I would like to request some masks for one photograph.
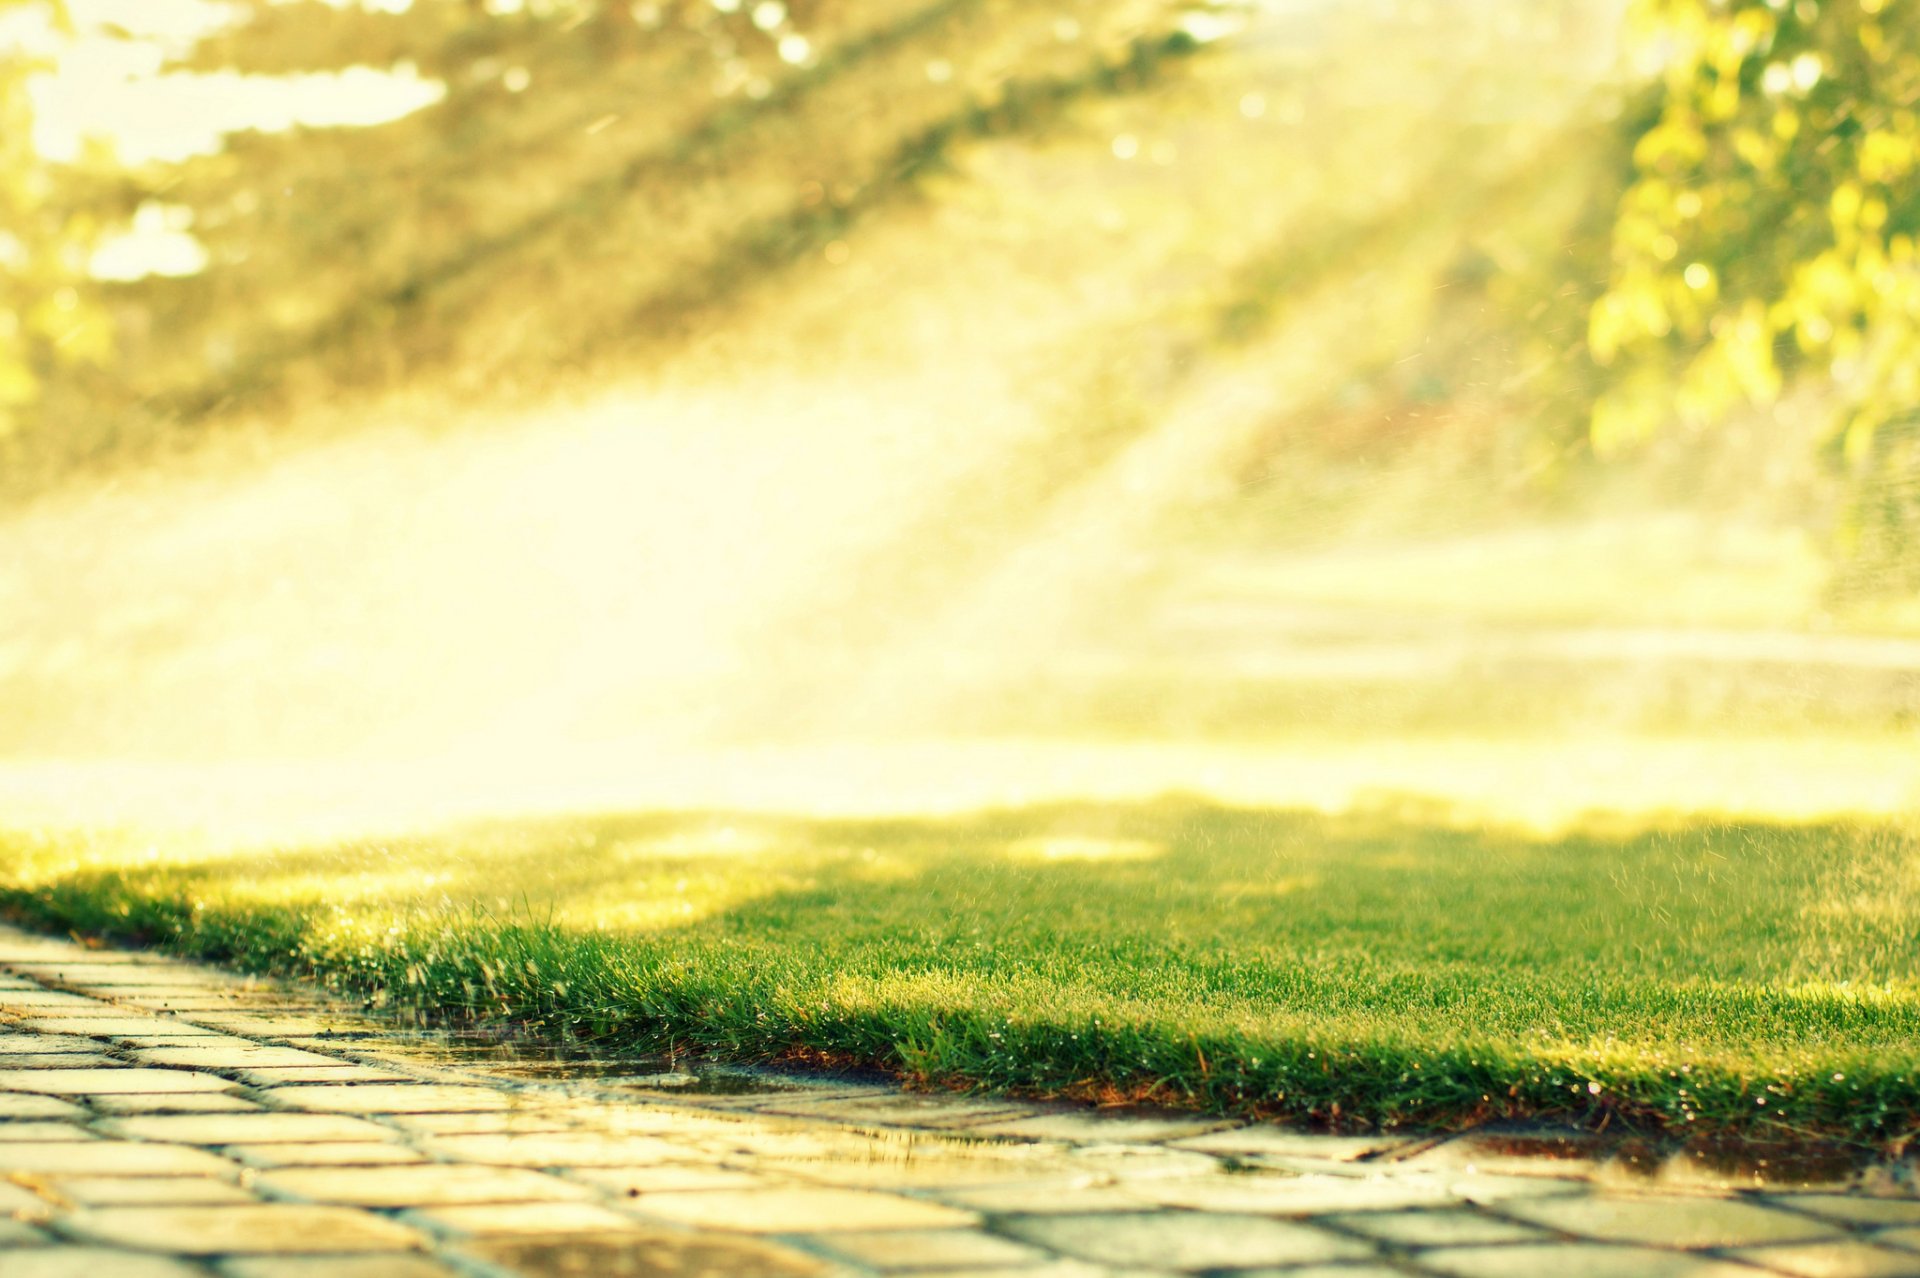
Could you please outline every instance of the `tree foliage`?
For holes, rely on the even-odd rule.
[[[42,65],[28,50],[0,48],[0,439],[12,433],[39,396],[46,378],[65,365],[105,362],[111,351],[111,328],[85,291],[86,253],[97,225],[89,218],[72,216],[59,200],[60,170],[36,153],[28,80]],[[41,18],[49,31],[65,23],[64,11],[55,0],[0,0],[0,19]]]
[[[1592,415],[1593,444],[1601,454],[1622,452],[1671,423],[1702,429],[1747,408],[1772,408],[1796,385],[1814,388],[1833,457],[1852,479],[1854,499],[1839,538],[1846,559],[1877,572],[1898,567],[1920,518],[1920,54],[1920,17],[1911,0],[1638,0],[1632,15],[1636,45],[1662,62],[1659,109],[1635,141],[1633,179],[1618,205],[1609,288],[1591,309],[1590,349],[1611,378]]]

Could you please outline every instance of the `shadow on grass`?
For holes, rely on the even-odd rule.
[[[1159,1102],[1344,1125],[1450,1124],[1519,1115],[1898,1140],[1920,1124],[1919,860],[1910,831],[1888,823],[1780,825],[1681,819],[1630,826],[1597,818],[1556,837],[1452,822],[1442,809],[1406,802],[1352,815],[1236,810],[1171,798],[1143,805],[1055,805],[937,819],[819,820],[708,812],[483,823],[423,836],[222,854],[19,835],[0,844],[0,895],[21,918],[147,941],[257,969],[302,972],[428,1018],[499,1022],[621,1050],[689,1049],[735,1059],[805,1058],[880,1066],[925,1083]]]

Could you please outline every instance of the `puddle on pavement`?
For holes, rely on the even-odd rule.
[[[1809,1139],[1790,1143],[1725,1137],[1680,1139],[1651,1134],[1598,1134],[1570,1128],[1516,1128],[1475,1131],[1436,1149],[1429,1159],[1475,1165],[1483,1170],[1520,1170],[1508,1164],[1531,1164],[1545,1170],[1575,1162],[1588,1164],[1601,1178],[1628,1182],[1781,1189],[1845,1188],[1873,1172],[1902,1167],[1873,1146],[1831,1140]]]

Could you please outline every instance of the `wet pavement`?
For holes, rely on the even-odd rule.
[[[1177,1113],[1101,1111],[988,1097],[906,1093],[879,1077],[815,1075],[547,1051],[500,1034],[434,1034],[347,1009],[311,988],[262,982],[153,954],[106,950],[0,927],[0,1278],[443,1278],[922,1274],[1055,1278],[1192,1274],[1360,1278],[1415,1274],[1473,1278],[1761,1278],[1920,1278],[1920,1192],[1913,1163],[1870,1160],[1842,1147],[1723,1151],[1548,1129],[1489,1129],[1448,1136],[1333,1136]]]

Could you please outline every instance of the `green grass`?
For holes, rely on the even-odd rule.
[[[440,1016],[522,1020],[532,1032],[586,1036],[612,1046],[870,1063],[927,1083],[1142,1100],[1353,1125],[1450,1124],[1503,1114],[1896,1140],[1920,1126],[1920,854],[1898,824],[1673,824],[1610,829],[1599,821],[1554,837],[1455,825],[1421,811],[1342,817],[1228,810],[1171,800],[1151,805],[1028,809],[952,819],[830,821],[685,814],[491,824],[425,837],[273,850],[199,851],[107,835],[14,834],[0,841],[0,899],[20,918],[131,938],[254,968],[316,973],[338,986]]]

